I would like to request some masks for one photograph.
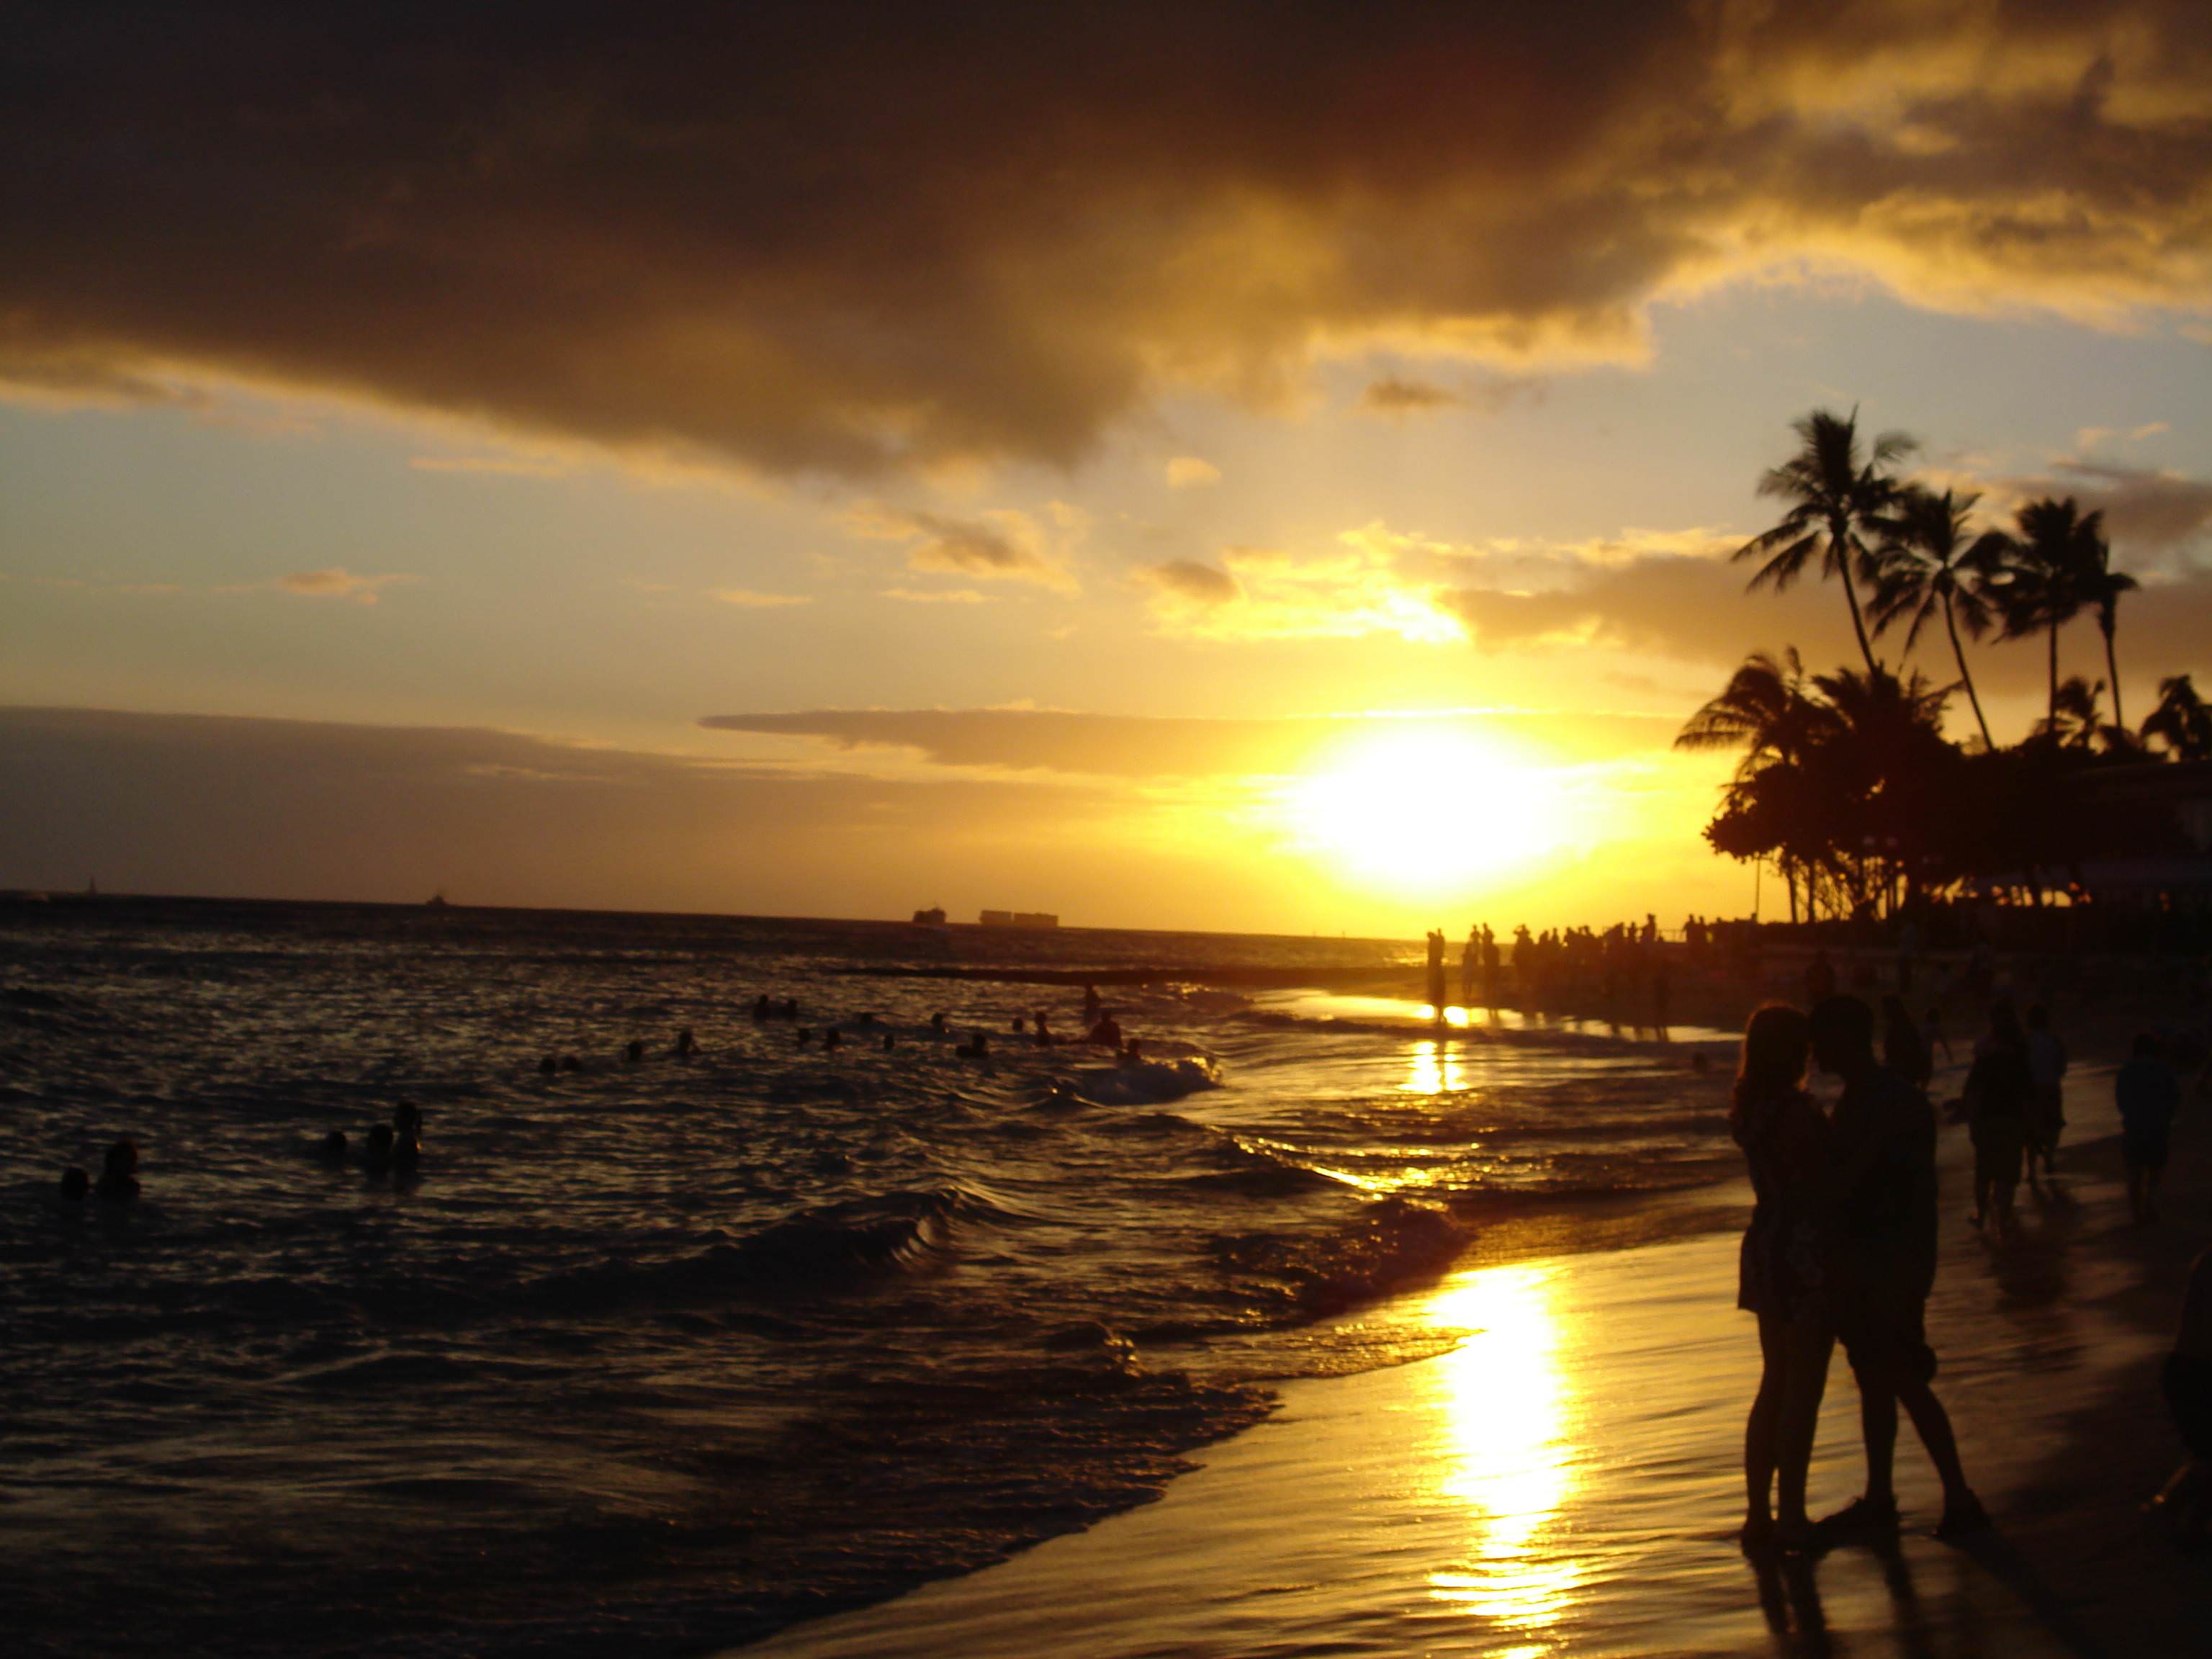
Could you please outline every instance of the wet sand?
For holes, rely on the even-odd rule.
[[[2185,1120],[2163,1229],[2148,1235],[2126,1227],[2107,1067],[2080,1067],[2068,1082],[2071,1150],[2054,1197],[2023,1200],[2026,1238],[1996,1251],[1968,1229],[1965,1131],[1944,1131],[1945,1256],[1929,1321],[1969,1472],[1998,1521],[1995,1532],[1960,1548],[1926,1537],[1938,1509],[1936,1481],[1906,1427],[1898,1463],[1908,1528],[1895,1549],[1845,1548],[1786,1571],[1756,1572],[1735,1549],[1742,1416],[1757,1376],[1752,1322],[1733,1308],[1735,1237],[1714,1231],[1644,1246],[1480,1265],[1367,1316],[1379,1326],[1411,1321],[1468,1334],[1443,1357],[1356,1376],[1288,1383],[1275,1419],[1209,1451],[1156,1504],[890,1603],[796,1628],[745,1652],[783,1656],[1279,1656],[1322,1654],[1584,1654],[2166,1655],[2203,1651],[2212,1613],[2212,1566],[2180,1555],[2134,1506],[2164,1478],[2179,1451],[2155,1385],[2188,1260],[2206,1240],[2207,1133]],[[1813,1484],[1815,1510],[1839,1505],[1859,1488],[1856,1397],[1839,1355],[1832,1375]]]

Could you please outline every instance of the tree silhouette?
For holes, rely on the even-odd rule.
[[[1793,763],[1807,753],[1829,715],[1807,696],[1802,660],[1795,647],[1787,648],[1780,660],[1764,652],[1752,652],[1735,672],[1724,690],[1694,713],[1674,739],[1674,748],[1693,750],[1741,747],[1747,750],[1735,772],[1739,781],[1773,763]]]
[[[2085,751],[2091,750],[2103,729],[2100,702],[2106,683],[2074,676],[2062,683],[2053,701],[2051,714],[2034,728],[2034,735],[2069,749]]]
[[[1797,453],[1761,477],[1759,494],[1792,503],[1778,524],[1747,542],[1731,556],[1737,561],[1757,557],[1763,562],[1748,586],[1784,591],[1816,560],[1821,574],[1841,579],[1856,637],[1869,673],[1881,668],[1871,648],[1856,590],[1856,578],[1877,579],[1869,541],[1887,541],[1899,490],[1890,469],[1917,447],[1916,441],[1900,432],[1882,433],[1863,459],[1855,409],[1846,417],[1818,409],[1792,424],[1802,443]]]
[[[2212,711],[2196,692],[2191,675],[2184,674],[2160,681],[2160,700],[2140,729],[2143,738],[2158,738],[2175,758],[2184,762],[2212,760]]]
[[[2115,648],[2118,603],[2121,596],[2140,586],[2131,574],[2111,568],[2109,543],[2100,534],[2081,549],[2084,565],[2079,574],[2083,602],[2094,608],[2106,652],[2109,684],[2112,690],[2114,727],[2125,731]]]
[[[1931,617],[1940,613],[1985,749],[1996,747],[1963,652],[1960,629],[1979,641],[1993,621],[1992,594],[2012,546],[2008,538],[1995,530],[1971,538],[1968,526],[1979,495],[1938,495],[1911,484],[1902,489],[1890,526],[1891,538],[1876,550],[1877,580],[1869,607],[1877,637],[1901,621],[1907,624],[1904,647],[1908,655]]]
[[[2044,630],[2048,635],[2048,694],[2045,726],[2055,727],[2060,718],[2057,644],[2059,629],[2087,604],[2093,573],[2105,568],[2101,511],[2082,514],[2074,497],[2060,501],[2045,498],[2023,505],[2015,514],[2017,531],[2006,566],[2001,602],[2004,620],[2002,637],[2017,638]]]

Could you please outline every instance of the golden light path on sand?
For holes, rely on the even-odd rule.
[[[1465,1559],[1428,1575],[1429,1595],[1528,1643],[1506,1650],[1509,1659],[1531,1659],[1553,1649],[1547,1637],[1570,1606],[1583,1574],[1559,1534],[1560,1515],[1577,1484],[1574,1445],[1577,1393],[1561,1362],[1561,1331],[1550,1268],[1536,1264],[1480,1269],[1452,1282],[1429,1306],[1433,1322],[1472,1332],[1461,1346],[1425,1370],[1433,1403],[1443,1419],[1440,1443],[1448,1455],[1437,1471],[1439,1496],[1464,1507],[1471,1526]]]

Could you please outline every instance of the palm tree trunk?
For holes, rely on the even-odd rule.
[[[1966,664],[1953,612],[1949,592],[1945,592],[1942,596],[1944,617],[1964,687],[1984,742],[1985,749],[1994,751],[1995,745]]]
[[[1869,636],[1866,630],[1850,566],[1849,544],[1839,564],[1840,572],[1856,637],[1871,678],[1881,673],[1881,665],[1872,653]]]
[[[2047,722],[2054,740],[2057,735],[2056,702],[2058,682],[2058,623],[2054,619],[2049,629],[2048,650],[2048,675]]]
[[[2107,659],[2108,675],[2113,702],[2113,726],[2124,732],[2126,728],[2122,709],[2121,695],[2115,654],[2115,627],[2110,619],[2100,617],[2100,625],[2103,634]]]

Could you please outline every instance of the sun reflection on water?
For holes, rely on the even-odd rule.
[[[1462,1061],[1455,1046],[1436,1040],[1421,1040],[1413,1044],[1407,1080],[1401,1085],[1401,1091],[1431,1096],[1455,1091],[1462,1087]]]
[[[1577,1480],[1571,1436],[1576,1397],[1560,1359],[1561,1333],[1550,1271],[1534,1266],[1507,1266],[1474,1272],[1448,1285],[1430,1308],[1436,1323],[1475,1333],[1433,1367],[1443,1421],[1439,1495],[1466,1506],[1474,1522],[1465,1559],[1428,1577],[1431,1596],[1462,1612],[1491,1619],[1508,1635],[1538,1637],[1553,1629],[1581,1581],[1582,1570],[1560,1533],[1559,1515]],[[1548,1652],[1548,1644],[1540,1643],[1516,1652]]]

